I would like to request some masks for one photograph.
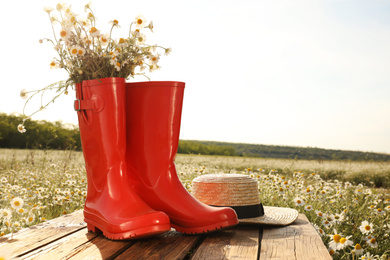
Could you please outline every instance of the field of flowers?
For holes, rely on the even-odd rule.
[[[334,162],[304,161],[192,155],[178,155],[176,159],[177,171],[182,182],[190,192],[193,178],[203,174],[216,173],[238,173],[247,174],[258,180],[261,199],[264,205],[296,208],[300,213],[304,213],[319,233],[334,259],[390,259],[390,193],[388,189],[374,188],[374,182],[369,180],[374,176],[381,176],[386,179],[390,170],[390,163]],[[86,178],[82,153],[71,151],[12,150],[1,149],[0,154],[0,235],[15,232],[22,228],[72,212],[83,207],[86,191]],[[363,176],[363,181],[371,186],[362,185],[355,181],[361,179],[355,176]],[[331,172],[345,173],[337,178],[331,178]]]

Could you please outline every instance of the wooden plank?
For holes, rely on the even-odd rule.
[[[207,237],[195,252],[191,259],[211,259],[215,260],[224,259],[242,259],[244,260],[257,259],[258,255],[259,235],[260,233],[259,226],[247,225],[240,225],[226,230],[218,231],[214,233],[210,233]]]
[[[71,253],[73,251],[77,248],[99,236],[99,234],[95,233],[87,232],[87,229],[83,229],[78,231],[55,241],[37,249],[30,252],[20,257],[20,259],[26,260],[29,259],[59,259],[68,257]]]
[[[88,242],[74,249],[69,253],[65,259],[72,259],[77,260],[75,259],[83,260],[87,259],[102,260],[107,260],[114,259],[133,244],[134,244],[135,240],[115,240],[117,241],[107,239],[102,234],[93,239]]]
[[[80,210],[70,214],[21,230],[14,234],[10,234],[0,238],[0,251],[5,248],[14,257],[28,253],[30,251],[50,243],[58,239],[81,229],[85,229],[86,225],[83,221],[83,215],[82,210]]]
[[[158,260],[163,259],[167,259],[171,260],[178,259],[184,259],[189,251],[190,251],[201,238],[200,236],[194,236],[184,235],[175,231],[171,231],[152,237],[139,240],[133,245],[115,259],[116,260],[120,260],[135,259],[139,260],[146,259],[154,259]]]
[[[328,260],[332,259],[327,250],[320,237],[308,220],[304,214],[299,214],[298,219],[291,225],[283,227],[264,227],[261,243],[260,260],[269,259],[287,259],[285,260],[293,259],[306,260],[310,259],[321,260]]]

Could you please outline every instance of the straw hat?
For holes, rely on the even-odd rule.
[[[240,174],[207,174],[198,177],[193,180],[192,195],[198,200],[208,205],[217,206],[227,206],[233,208],[238,215],[239,223],[252,224],[285,225],[291,224],[298,216],[298,211],[294,209],[279,207],[263,206],[261,203],[258,185],[258,181],[246,175]]]

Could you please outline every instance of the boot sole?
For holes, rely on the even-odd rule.
[[[171,226],[177,231],[181,233],[194,235],[212,232],[224,229],[237,225],[239,223],[237,219],[231,219],[233,220],[229,220],[211,225],[199,227],[190,227],[192,228],[178,226],[174,224],[171,223]]]
[[[150,226],[140,228],[120,233],[112,233],[107,231],[100,227],[99,226],[96,222],[86,219],[83,220],[87,223],[87,228],[89,232],[97,233],[101,233],[107,238],[113,240],[128,240],[137,239],[141,238],[148,237],[159,234],[164,233],[171,230],[171,228],[170,224],[166,224]]]

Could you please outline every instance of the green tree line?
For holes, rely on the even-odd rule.
[[[209,141],[179,140],[178,153],[187,154],[217,155],[268,158],[301,159],[312,160],[340,160],[363,161],[390,161],[390,155],[378,153],[353,151],[337,150],[307,147],[300,147],[235,143]],[[23,134],[18,132],[17,127],[23,120],[22,116],[14,115],[8,115],[4,113],[0,113],[0,148],[39,149],[70,149],[81,150],[80,136],[78,127],[74,125],[67,125],[60,122],[37,121],[31,120],[26,121],[25,124],[27,131]]]
[[[32,120],[28,120],[24,123],[27,130],[25,133],[21,133],[17,130],[17,126],[21,123],[23,119],[21,116],[13,115],[8,115],[4,113],[0,113],[0,148],[37,149],[59,149],[63,150],[71,148],[77,150],[81,150],[81,144],[79,130],[76,126],[70,125],[65,125],[60,122],[50,122],[42,120],[38,121]]]

